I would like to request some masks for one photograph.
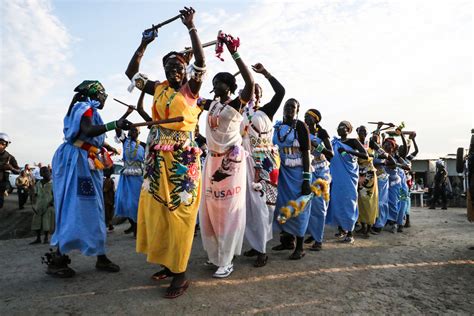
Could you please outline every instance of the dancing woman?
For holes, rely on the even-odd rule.
[[[373,163],[374,151],[374,147],[375,145],[373,141],[366,141],[367,133],[367,128],[361,124],[356,130],[359,142],[362,144],[367,151],[369,156],[368,159],[358,159],[359,167],[358,194],[358,202],[359,216],[358,220],[361,224],[362,228],[356,232],[360,232],[364,238],[368,238],[371,227],[374,225],[379,212],[378,184],[376,172],[376,169]]]
[[[300,103],[296,100],[292,98],[286,101],[283,110],[283,122],[276,122],[273,141],[278,147],[282,163],[280,167],[278,183],[278,195],[276,204],[275,213],[279,212],[280,208],[286,206],[289,201],[298,199],[301,195],[306,195],[311,193],[311,189],[310,184],[311,180],[310,163],[310,139],[308,129],[304,122],[297,119]],[[281,244],[272,248],[277,251],[294,249],[294,251],[290,256],[290,260],[297,260],[302,258],[305,254],[303,250],[303,239],[306,232],[310,215],[309,211],[301,213],[299,216],[290,218],[283,224],[278,223],[276,213],[274,221],[274,229],[281,232],[280,240]],[[296,236],[296,248],[294,243]]]
[[[311,206],[310,217],[307,231],[312,236],[304,242],[309,243],[314,239],[314,243],[310,249],[314,251],[320,251],[322,247],[327,210],[329,202],[325,197],[329,196],[329,187],[331,180],[329,161],[334,155],[327,131],[320,126],[322,115],[317,109],[310,109],[305,114],[305,122],[309,129],[311,141],[311,151],[313,158],[311,163],[313,171],[312,178],[313,183],[318,180],[323,182],[328,191],[320,196],[315,196],[311,201]]]
[[[127,137],[120,129],[116,129],[116,134],[117,140],[121,142],[123,146],[123,157],[124,167],[121,172],[121,176],[117,187],[117,191],[115,195],[115,215],[127,218],[132,226],[124,231],[127,234],[132,233],[136,236],[137,226],[137,219],[138,205],[143,178],[143,166],[145,154],[145,143],[139,141],[138,137],[140,133],[138,127],[132,127],[129,132]],[[144,91],[142,91],[138,103],[143,104]],[[130,114],[132,110],[130,107],[127,113]]]
[[[193,20],[195,11],[192,7],[180,11],[183,24],[188,28],[195,60],[191,77],[188,81],[185,70],[188,62],[184,55],[176,52],[171,52],[164,56],[163,64],[167,81],[162,82],[149,80],[138,72],[141,59],[148,44],[153,41],[154,37],[144,38],[132,58],[126,71],[126,75],[147,93],[153,95],[152,118],[142,109],[140,114],[147,120],[165,119],[182,116],[184,121],[152,126],[150,130],[145,155],[145,174],[139,202],[137,225],[137,252],[147,254],[147,262],[162,265],[163,269],[153,275],[152,278],[157,280],[174,277],[166,292],[165,298],[175,298],[183,294],[189,284],[185,274],[191,250],[197,213],[199,207],[201,178],[200,173],[200,151],[194,140],[194,132],[201,110],[196,103],[205,70],[205,62],[202,47]]]
[[[199,212],[199,219],[201,235],[204,248],[208,254],[209,262],[218,267],[212,277],[219,278],[224,278],[229,276],[234,270],[232,261],[235,255],[240,255],[245,231],[245,209],[247,164],[246,159],[246,152],[242,146],[242,138],[240,134],[240,125],[243,119],[241,113],[244,107],[251,98],[254,92],[254,83],[253,78],[249,70],[245,65],[236,47],[227,41],[226,45],[242,75],[245,85],[239,96],[232,100],[231,96],[237,88],[235,78],[232,74],[225,72],[218,73],[213,79],[214,93],[215,91],[214,101],[202,100],[201,104],[208,113],[206,127],[206,136],[208,155],[203,170],[203,197],[201,201]]]
[[[64,121],[64,135],[65,141],[56,151],[52,160],[54,205],[56,214],[56,228],[51,240],[51,245],[57,247],[57,251],[46,254],[46,261],[48,265],[47,274],[59,277],[71,277],[76,273],[67,265],[71,262],[67,254],[71,251],[77,249],[87,256],[97,256],[96,269],[112,272],[117,272],[121,269],[106,257],[105,243],[106,233],[103,194],[103,168],[111,166],[112,162],[106,151],[117,151],[105,143],[105,133],[118,127],[122,129],[129,129],[131,123],[122,118],[117,121],[104,124],[98,111],[104,107],[107,95],[101,83],[97,81],[85,81],[74,89],[76,93],[70,105]]]
[[[357,158],[368,159],[367,152],[361,143],[356,139],[347,137],[352,131],[352,126],[350,122],[346,121],[341,121],[338,126],[337,132],[340,138],[333,137],[332,144],[334,151],[334,156],[331,161],[330,169],[332,178],[331,197],[328,210],[327,221],[328,224],[338,226],[339,232],[335,235],[346,243],[354,243],[353,230],[358,217],[358,212],[357,203],[358,199],[357,186],[359,175],[359,170]]]
[[[272,142],[273,130],[273,117],[281,104],[285,93],[285,89],[274,76],[269,73],[260,62],[251,67],[254,71],[263,75],[267,78],[275,93],[271,100],[263,106],[259,106],[262,95],[262,88],[255,83],[255,100],[247,105],[244,110],[244,118],[241,125],[241,132],[243,140],[243,147],[250,154],[247,158],[247,177],[246,220],[245,237],[252,248],[243,254],[248,257],[257,256],[254,267],[262,267],[266,265],[268,258],[266,254],[266,243],[272,239],[272,225],[277,193],[278,171],[280,164],[278,149]]]

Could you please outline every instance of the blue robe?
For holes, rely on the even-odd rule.
[[[397,222],[400,208],[399,209],[400,196],[401,180],[398,171],[398,167],[394,169],[386,168],[389,175],[388,205],[389,209],[388,214],[388,220],[395,222]]]
[[[353,231],[356,222],[358,218],[358,194],[357,190],[358,184],[359,170],[357,157],[350,154],[343,156],[338,152],[339,147],[348,150],[353,150],[351,147],[341,142],[339,138],[334,137],[332,144],[334,152],[334,156],[331,160],[330,170],[332,178],[331,195],[326,221],[328,225],[341,226],[344,231]]]
[[[319,197],[315,196],[311,201],[310,217],[308,226],[307,231],[316,241],[321,243],[323,240],[326,217],[328,207],[329,203],[321,196]],[[317,159],[322,155],[316,151],[313,151],[312,154],[315,158],[312,164],[314,169],[312,175],[312,182],[316,181],[317,179],[321,179],[331,182],[329,163],[325,159],[321,161]],[[316,136],[310,135],[312,142],[316,141],[318,145],[323,141]]]
[[[379,228],[383,228],[387,222],[388,216],[388,209],[389,209],[388,205],[389,195],[388,196],[389,188],[389,178],[388,174],[384,172],[383,174],[378,176],[378,180],[379,200],[379,214],[374,227]]]
[[[409,205],[409,192],[407,183],[406,174],[404,170],[400,168],[396,168],[398,169],[398,173],[401,180],[399,194],[399,211],[397,219],[397,223],[398,225],[402,225],[404,220],[404,218],[407,213]]]
[[[308,225],[310,214],[308,205],[305,211],[300,213],[298,217],[292,217],[283,224],[278,223],[277,218],[280,208],[286,206],[290,200],[295,200],[301,196],[301,189],[303,181],[303,174],[302,157],[301,152],[293,154],[285,154],[284,148],[291,148],[299,147],[296,130],[291,131],[281,143],[277,136],[278,131],[283,136],[291,127],[280,122],[276,123],[273,139],[273,143],[278,145],[281,161],[278,180],[278,193],[275,210],[273,226],[274,230],[278,232],[282,230],[298,237],[304,237]],[[296,166],[287,166],[284,162],[291,161],[299,161]]]
[[[138,143],[136,154],[134,154],[134,150],[137,143],[129,138],[126,138],[123,143],[123,152],[124,168],[120,177],[115,198],[115,215],[132,219],[135,222],[137,222],[138,205],[142,183],[143,183],[143,175],[126,175],[126,169],[128,164],[134,164],[135,167],[142,169],[145,153],[143,146]]]
[[[103,172],[99,170],[91,170],[88,161],[88,152],[73,145],[74,140],[79,139],[98,147],[103,145],[105,138],[105,134],[94,137],[87,137],[80,132],[80,122],[84,113],[91,108],[93,112],[92,121],[94,125],[102,125],[103,121],[97,111],[100,102],[88,100],[84,102],[79,102],[74,105],[69,115],[64,118],[64,136],[65,142],[59,146],[55,153],[52,161],[53,179],[53,188],[56,216],[56,229],[51,240],[51,245],[59,247],[60,252],[65,254],[75,249],[80,250],[84,255],[93,256],[105,254],[106,229],[104,216],[103,183]]]

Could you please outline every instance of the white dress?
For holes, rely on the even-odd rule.
[[[234,256],[241,253],[242,246],[245,229],[246,165],[246,153],[241,144],[240,126],[242,119],[242,115],[229,105],[224,105],[217,101],[213,101],[209,109],[206,127],[207,146],[209,150],[203,169],[203,176],[202,197],[199,212],[201,235],[204,249],[207,251],[209,260],[217,266],[224,266],[230,264]]]
[[[247,221],[245,235],[246,239],[252,248],[262,253],[266,253],[266,245],[268,241],[272,239],[272,227],[273,217],[277,195],[278,170],[280,165],[280,160],[277,146],[273,145],[272,141],[273,131],[273,123],[265,113],[259,110],[255,111],[249,103],[244,112],[244,118],[241,125],[241,133],[243,136],[243,148],[251,154],[247,158],[247,192],[246,207]]]

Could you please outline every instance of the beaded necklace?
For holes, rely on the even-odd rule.
[[[226,102],[222,103],[219,101],[214,101],[216,102],[212,108],[210,109],[208,117],[209,125],[213,131],[214,130],[217,129],[218,125],[219,127],[219,118],[222,111],[232,100],[230,99],[229,98]],[[217,112],[218,113],[214,113],[216,110],[218,102],[219,103],[223,105],[221,106]]]
[[[165,119],[167,119],[169,118],[169,114],[170,110],[169,109],[172,102],[174,98],[178,92],[179,91],[173,91],[173,92],[169,98],[168,99],[166,104],[165,113]],[[167,87],[160,93],[159,97],[160,97],[167,91],[169,87]]]
[[[139,145],[139,140],[135,141],[135,147],[132,154],[132,141],[130,137],[127,148],[127,158],[130,160],[134,159],[137,155],[137,153]]]

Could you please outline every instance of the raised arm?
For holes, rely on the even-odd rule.
[[[275,93],[271,100],[266,104],[259,109],[265,113],[269,118],[271,120],[281,104],[285,94],[285,88],[281,85],[279,81],[270,74],[260,62],[252,66],[252,68],[255,72],[262,74],[268,79]]]
[[[125,72],[126,76],[131,80],[139,71],[140,62],[149,43],[153,41],[157,35],[157,33],[153,33],[152,36],[147,37],[143,36],[141,42],[139,46],[132,57]],[[155,86],[156,82],[148,79],[143,89],[147,94],[153,95],[155,90]]]
[[[137,105],[137,111],[142,118],[147,122],[152,121],[152,117],[150,117],[148,113],[144,110],[143,103],[144,96],[145,92],[143,89],[138,100]]]
[[[254,94],[254,80],[252,75],[250,71],[243,61],[240,55],[237,51],[237,47],[235,47],[230,43],[226,41],[226,45],[232,57],[236,63],[245,83],[244,87],[240,95],[240,98],[242,102],[246,103],[251,100]]]
[[[118,127],[115,130],[117,139],[121,141],[122,142],[124,142],[124,138],[122,139],[121,140],[122,133],[122,129]],[[128,107],[126,112],[124,114],[120,119],[124,120],[125,119],[133,112],[133,108],[132,107]],[[142,94],[144,93],[143,91]]]
[[[416,133],[414,133],[409,136],[412,141],[414,146],[414,151],[409,155],[413,158],[415,158],[418,153],[419,152],[417,143],[416,142]]]
[[[195,58],[194,65],[195,70],[200,71],[205,71],[205,59],[203,50],[193,19],[195,11],[192,7],[189,8],[185,7],[184,10],[180,10],[182,17],[181,19],[183,23],[187,28],[190,35],[194,58]],[[201,77],[197,78],[191,78],[189,81],[189,86],[191,91],[194,95],[198,95],[201,87],[202,83]]]
[[[346,143],[356,150],[344,150],[343,148],[339,148],[338,152],[343,153],[341,152],[346,152],[359,158],[364,159],[368,159],[369,157],[367,152],[363,145],[362,145],[358,139],[350,139],[348,143]]]

